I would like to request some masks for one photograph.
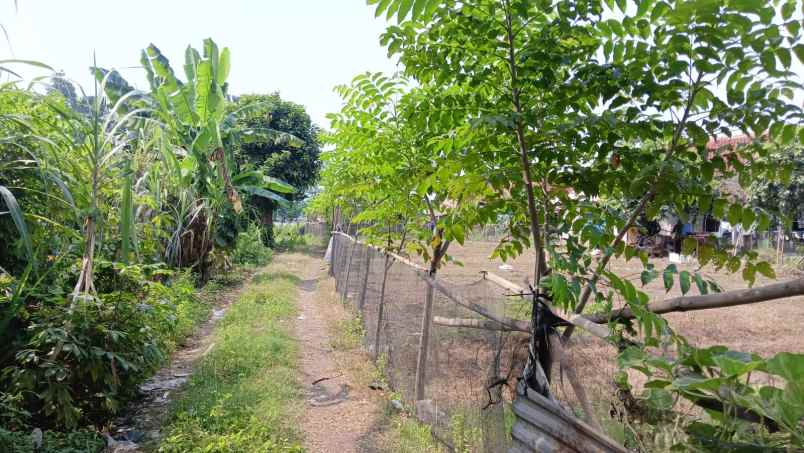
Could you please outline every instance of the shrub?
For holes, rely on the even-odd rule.
[[[302,246],[307,246],[312,244],[312,239],[310,236],[303,234],[302,227],[298,224],[282,224],[274,226],[274,239],[276,248],[283,250],[290,250]]]
[[[114,263],[102,263],[98,269],[98,287],[107,292],[74,301],[54,290],[55,296],[36,298],[28,303],[25,322],[14,326],[17,333],[0,370],[0,386],[5,392],[0,399],[0,418],[8,428],[24,428],[29,423],[44,427],[62,427],[73,428],[89,423],[101,424],[135,394],[139,383],[153,373],[180,340],[188,335],[199,321],[206,318],[209,308],[196,297],[192,279],[188,273],[174,275],[168,284],[156,280],[167,280],[171,273],[157,266],[127,266]]]
[[[10,453],[92,453],[104,451],[105,441],[97,432],[88,430],[81,430],[65,433],[49,431],[43,432],[41,448],[35,450],[31,432],[14,432],[0,428],[0,451]]]
[[[233,261],[238,264],[262,266],[269,263],[272,258],[272,250],[264,245],[261,238],[261,228],[256,224],[251,223],[246,231],[240,233],[237,238],[233,255]]]

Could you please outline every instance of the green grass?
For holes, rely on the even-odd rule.
[[[442,446],[433,438],[430,427],[420,422],[414,418],[406,415],[397,414],[393,416],[390,421],[391,425],[391,441],[390,450],[396,453],[444,452],[447,450]]]
[[[286,274],[269,274],[257,276],[228,311],[216,329],[211,352],[204,358],[180,397],[173,405],[170,419],[163,431],[165,436],[158,452],[301,452],[299,434],[293,427],[297,418],[294,402],[299,397],[299,388],[296,376],[297,346],[288,329],[290,324],[280,322],[291,319],[294,314],[295,279]]]

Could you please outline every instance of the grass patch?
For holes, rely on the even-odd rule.
[[[420,422],[414,418],[403,414],[399,414],[391,417],[389,449],[395,453],[445,452],[448,451],[433,438],[430,427]]]
[[[341,320],[335,322],[333,328],[334,335],[332,336],[331,345],[335,350],[342,351],[350,351],[359,348],[362,342],[364,335],[363,323],[360,315]]]
[[[295,281],[288,276],[267,274],[254,279],[228,311],[216,330],[211,351],[202,361],[179,399],[174,403],[169,423],[163,430],[165,437],[158,451],[163,452],[302,452],[297,431],[292,428],[296,414],[292,404],[300,392],[295,376],[297,346],[288,329],[281,321],[290,319],[294,315]]]

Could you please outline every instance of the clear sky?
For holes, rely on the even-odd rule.
[[[340,109],[340,99],[333,91],[334,86],[348,82],[356,75],[367,70],[394,73],[397,65],[386,57],[386,51],[378,42],[386,24],[383,17],[375,19],[373,7],[366,5],[365,0],[138,0],[19,0],[16,11],[13,0],[0,0],[0,22],[8,31],[14,58],[42,61],[91,90],[92,83],[88,69],[95,51],[100,66],[120,69],[125,78],[139,88],[147,88],[142,69],[130,68],[139,65],[139,51],[152,42],[167,55],[176,71],[180,71],[184,50],[189,43],[200,49],[203,38],[212,37],[220,47],[228,46],[232,54],[232,65],[229,81],[231,94],[280,92],[283,98],[304,105],[315,122],[324,127],[329,127],[325,114]],[[10,49],[4,39],[0,39],[0,59],[11,58]]]

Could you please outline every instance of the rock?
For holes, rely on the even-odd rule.
[[[396,410],[400,412],[404,411],[404,407],[401,401],[395,399],[391,399],[393,400],[390,400],[390,405]]]
[[[31,434],[34,451],[37,451],[42,448],[43,444],[43,431],[39,428],[35,428]]]
[[[377,381],[372,381],[368,386],[370,389],[375,390],[386,390],[386,386],[383,382]]]
[[[140,451],[138,446],[136,443],[129,441],[120,441],[116,440],[108,433],[104,431],[103,436],[105,437],[107,446],[104,453],[131,453]]]

